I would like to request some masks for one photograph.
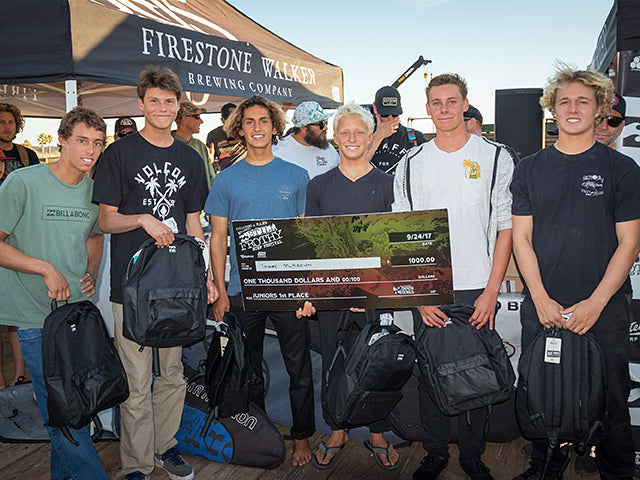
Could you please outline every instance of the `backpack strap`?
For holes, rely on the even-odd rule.
[[[423,149],[419,149],[411,155],[407,154],[405,164],[405,173],[404,171],[405,180],[404,182],[406,195],[410,206],[411,210],[413,210],[413,204],[411,190],[410,166],[410,160],[418,154]]]
[[[409,140],[414,147],[418,145],[416,135],[415,130],[411,128],[407,128],[407,135]]]
[[[15,144],[20,157],[21,162],[25,168],[26,167],[29,166],[29,158],[28,153],[25,147],[21,145],[17,144]]]
[[[498,161],[499,157],[502,147],[497,144],[493,164],[491,184],[490,190],[489,203],[489,216],[491,216],[492,210],[492,196],[494,188],[496,181]]]
[[[343,345],[350,333],[354,324],[351,313],[350,309],[343,309],[341,313],[337,329],[337,344],[339,347]]]
[[[489,195],[489,214],[488,218],[491,218],[493,206],[492,201],[492,197],[497,175],[497,169],[499,157],[502,148],[500,145],[496,145],[496,150],[494,158],[492,172],[491,185]],[[487,239],[489,239],[490,222],[489,220],[487,227]],[[487,244],[487,249],[489,256],[491,256],[489,250],[489,241]]]

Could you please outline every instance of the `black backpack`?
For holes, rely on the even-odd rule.
[[[209,401],[210,413],[203,434],[205,433],[212,418],[219,418],[230,417],[239,413],[246,413],[249,408],[250,389],[253,376],[250,364],[250,360],[246,337],[236,316],[230,312],[225,312],[223,322],[218,323],[212,336],[205,364],[205,380]]]
[[[392,431],[400,437],[409,442],[418,441],[422,442],[427,441],[428,437],[422,425],[420,415],[420,405],[418,387],[420,372],[416,365],[412,376],[403,388],[403,397],[391,413],[390,418]],[[491,406],[485,430],[485,442],[508,443],[522,437],[516,417],[515,404],[516,391],[514,387],[509,400]],[[450,422],[451,442],[457,443],[458,423],[458,416],[450,416]]]
[[[165,248],[157,248],[154,239],[150,239],[141,245],[140,250],[130,259],[125,276],[122,281],[123,293],[123,336],[143,346],[160,347],[174,347],[187,345],[203,338],[205,332],[207,297],[205,265],[201,247],[192,236],[177,234],[173,243]]]
[[[347,354],[345,343],[353,324],[350,310],[343,310],[338,329],[337,349],[325,378],[326,386],[325,406],[338,428],[348,428],[362,426],[387,418],[392,410],[402,397],[401,389],[410,377],[415,363],[415,352],[413,340],[392,323],[392,313],[381,314],[390,316],[390,321],[381,320],[381,315],[370,309],[366,310],[367,322]]]
[[[604,433],[607,407],[605,366],[600,347],[594,338],[590,333],[579,335],[568,330],[553,327],[541,332],[523,354],[520,360],[516,404],[517,416],[524,436],[531,439],[549,439],[549,453],[562,441],[573,442],[576,451],[582,455],[588,446],[599,442]],[[552,344],[547,356],[545,351],[549,342],[559,342],[561,346],[558,350]],[[568,455],[563,466],[563,471],[570,459]],[[547,465],[552,455],[547,454]]]
[[[129,390],[125,372],[117,352],[109,335],[99,309],[90,301],[70,303],[57,307],[55,300],[52,300],[52,312],[45,319],[42,337],[42,355],[44,379],[47,391],[47,407],[49,415],[49,425],[60,428],[65,436],[76,445],[67,427],[78,429],[84,427],[93,419],[97,429],[94,441],[100,434],[102,429],[97,415],[100,411],[116,406],[128,398]]]
[[[420,320],[416,340],[416,347],[419,365],[429,396],[444,415],[456,415],[473,409],[498,403],[508,400],[513,388],[515,375],[502,341],[498,333],[486,327],[478,329],[468,321],[475,309],[470,305],[447,305],[439,308],[450,320],[450,324],[443,328],[429,327]],[[413,309],[414,315],[419,315],[417,309]]]

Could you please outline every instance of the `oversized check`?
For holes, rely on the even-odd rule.
[[[355,307],[374,308],[400,308],[410,306],[447,304],[453,301],[452,273],[447,210],[422,211],[266,220],[232,221],[244,306],[247,311],[297,310],[308,299],[319,310]]]

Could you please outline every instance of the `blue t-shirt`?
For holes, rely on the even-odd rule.
[[[229,232],[231,239],[230,262],[230,278],[227,293],[230,297],[241,292],[232,226],[232,220],[252,220],[297,217],[305,212],[306,189],[309,178],[308,173],[302,168],[276,157],[270,163],[258,166],[250,164],[244,159],[227,168],[215,177],[204,208],[207,214],[229,219]]]

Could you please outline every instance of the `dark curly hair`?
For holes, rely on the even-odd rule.
[[[8,112],[12,114],[14,118],[17,127],[16,134],[22,131],[25,123],[24,118],[19,109],[14,105],[6,103],[0,103],[0,112]]]
[[[287,120],[283,111],[276,103],[265,98],[259,95],[255,95],[240,104],[231,114],[224,124],[224,130],[227,135],[235,139],[240,139],[243,144],[246,145],[246,141],[244,137],[240,135],[245,110],[254,106],[261,106],[267,109],[269,112],[273,126],[277,132],[272,138],[272,144],[277,144],[278,140],[282,137]]]

